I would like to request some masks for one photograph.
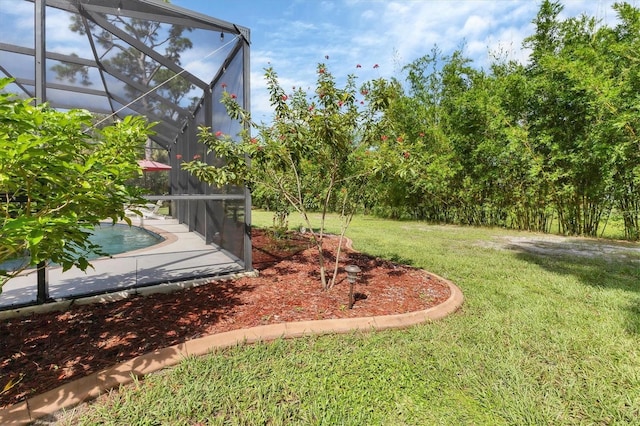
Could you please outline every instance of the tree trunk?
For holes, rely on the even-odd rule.
[[[321,282],[322,287],[325,291],[329,289],[329,288],[326,277],[326,270],[325,263],[324,254],[322,246],[322,241],[317,241],[317,247],[319,254],[319,266]]]

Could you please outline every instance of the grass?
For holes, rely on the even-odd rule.
[[[525,251],[498,249],[494,243],[506,237],[531,235],[496,229],[435,226],[417,222],[399,222],[360,216],[355,218],[348,233],[358,250],[418,266],[448,278],[461,287],[466,299],[461,311],[441,321],[400,331],[317,337],[234,348],[200,358],[189,358],[179,366],[113,392],[74,420],[72,424],[264,424],[389,425],[446,424],[503,425],[640,424],[640,253],[619,256],[544,255]],[[254,212],[254,223],[266,226],[272,222],[269,213]],[[329,230],[338,231],[338,222],[334,216],[329,221]]]

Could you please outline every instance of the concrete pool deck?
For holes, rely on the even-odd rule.
[[[242,272],[244,269],[238,261],[214,245],[207,245],[200,236],[188,230],[187,226],[169,218],[133,218],[133,222],[161,235],[165,240],[149,248],[142,249],[92,261],[93,269],[89,268],[84,272],[75,267],[63,273],[61,267],[48,268],[49,294],[52,299],[63,299],[80,294],[96,294],[129,289],[135,286],[144,286],[210,276],[222,276]],[[9,309],[35,301],[37,289],[35,270],[30,270],[6,282],[0,295],[0,309]]]

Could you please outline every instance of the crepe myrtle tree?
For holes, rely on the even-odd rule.
[[[345,87],[338,87],[335,79],[323,62],[317,66],[317,82],[313,94],[295,87],[288,94],[279,82],[277,74],[271,66],[264,71],[271,103],[275,110],[273,122],[267,125],[254,123],[247,111],[240,107],[234,94],[225,91],[221,100],[231,118],[241,121],[244,129],[237,140],[219,131],[202,128],[199,135],[200,141],[206,145],[209,152],[214,152],[219,162],[210,166],[197,158],[182,164],[183,168],[205,182],[219,186],[230,184],[245,184],[252,190],[269,191],[284,200],[301,215],[318,252],[320,279],[323,289],[328,290],[336,283],[338,256],[332,276],[328,280],[325,257],[322,247],[325,234],[325,220],[327,213],[333,210],[340,212],[343,222],[339,245],[341,249],[344,235],[368,176],[370,172],[361,160],[367,151],[373,156],[372,147],[380,132],[378,117],[388,103],[385,99],[389,92],[386,88],[390,85],[383,79],[367,82],[358,91],[355,74],[347,76]],[[319,227],[312,225],[310,211],[320,212],[321,218]],[[251,137],[250,128],[257,129],[257,136]]]
[[[92,128],[91,114],[85,110],[56,111],[45,104],[34,106],[31,99],[22,99],[7,93],[0,93],[0,210],[0,293],[5,282],[26,268],[51,260],[67,270],[74,266],[84,271],[91,266],[87,258],[89,253],[105,254],[89,240],[92,228],[102,220],[110,219],[114,222],[121,220],[131,223],[125,214],[127,208],[144,202],[138,189],[125,185],[127,180],[139,176],[142,172],[136,160],[139,153],[143,148],[152,126],[141,117],[128,117],[119,122],[101,129]],[[18,266],[3,269],[2,263],[11,260]],[[12,80],[0,79],[0,90]]]

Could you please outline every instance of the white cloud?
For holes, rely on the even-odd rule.
[[[33,4],[25,2],[17,2],[14,0],[0,0],[0,13],[1,17],[0,32],[0,38],[2,42],[16,44],[22,46],[26,46],[33,47],[34,43],[34,22],[33,18],[34,8]]]
[[[328,13],[333,12],[337,7],[336,3],[331,1],[322,1],[318,4],[323,12]]]
[[[377,16],[374,10],[369,9],[362,12],[361,16],[363,20],[371,20],[375,18]]]
[[[46,35],[48,46],[55,46],[60,48],[77,46],[81,46],[89,48],[88,42],[86,37],[70,30],[71,18],[71,14],[52,8],[47,9],[46,22]]]
[[[464,24],[464,26],[461,31],[461,32],[465,37],[470,38],[475,36],[479,36],[483,35],[486,31],[490,29],[493,21],[490,17],[482,17],[477,15],[473,15],[468,17]]]
[[[251,109],[252,119],[257,123],[266,123],[270,121],[272,116],[273,110],[270,104],[268,93],[264,90],[254,90],[252,85]]]

